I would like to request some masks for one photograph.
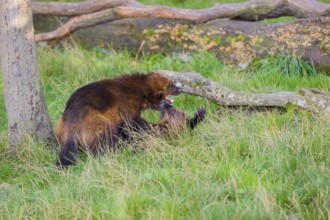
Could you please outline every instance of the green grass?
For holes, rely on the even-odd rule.
[[[296,19],[294,16],[283,16],[276,18],[266,19],[259,21],[260,23],[271,24],[283,22],[292,21]]]
[[[284,113],[279,111],[250,113],[244,110],[232,110],[217,106],[202,98],[182,94],[175,98],[175,105],[187,112],[190,117],[201,104],[207,108],[207,119],[192,132],[186,130],[171,138],[148,137],[130,144],[122,143],[122,149],[99,157],[94,157],[88,154],[80,157],[77,165],[64,172],[58,172],[54,165],[59,146],[55,150],[44,144],[35,142],[28,136],[15,157],[0,157],[0,184],[8,182],[9,186],[0,185],[0,219],[183,219],[330,219],[330,121],[328,116],[290,109]],[[227,66],[217,60],[213,54],[204,52],[193,55],[188,63],[179,59],[158,54],[137,56],[126,51],[120,52],[97,48],[91,51],[67,46],[60,49],[39,48],[39,63],[47,104],[53,125],[62,112],[69,96],[76,88],[89,82],[126,73],[145,72],[161,69],[180,71],[194,70],[206,77],[221,83],[233,89],[253,92],[296,91],[302,87],[308,88],[315,87],[330,93],[330,77],[325,73],[317,71],[311,66],[300,60],[286,57],[273,57],[255,61],[247,70],[241,70]],[[187,8],[203,8],[211,6],[216,2],[238,2],[240,1],[154,0],[142,0],[146,5],[159,4]],[[0,156],[9,144],[6,135],[7,126],[3,94],[0,94]],[[146,111],[142,115],[149,120],[156,122],[160,114],[154,111]],[[290,17],[264,21],[270,23],[295,19]],[[0,89],[3,90],[3,84],[0,80]]]
[[[124,143],[121,150],[98,157],[94,157],[88,154],[79,158],[78,165],[63,172],[58,172],[54,165],[57,151],[27,138],[16,157],[1,157],[0,162],[0,183],[5,182],[11,185],[6,187],[0,187],[0,219],[213,219],[328,219],[330,207],[329,199],[330,195],[330,122],[325,115],[290,109],[283,114],[279,111],[252,113],[242,110],[232,110],[218,107],[202,98],[182,94],[175,98],[175,105],[184,110],[190,115],[202,104],[208,110],[206,120],[193,131],[183,131],[175,137],[170,138],[148,137],[131,144]],[[139,58],[134,54],[103,49],[95,49],[91,51],[69,47],[54,50],[46,48],[39,49],[39,63],[48,107],[53,123],[57,120],[70,94],[79,86],[98,79],[111,77],[125,73],[140,72],[162,69],[179,71],[194,70],[209,78],[234,89],[255,92],[267,92],[283,90],[296,91],[302,87],[315,87],[330,92],[330,78],[324,73],[316,71],[300,61],[283,58],[271,58],[258,61],[259,64],[243,71],[225,65],[217,60],[213,54],[204,52],[193,55],[191,60],[185,63],[179,59],[158,54],[149,56],[143,55]],[[0,111],[1,125],[0,154],[4,152],[7,145],[5,111]],[[144,112],[144,117],[156,121],[158,116],[157,112]],[[288,63],[294,66],[290,70],[290,74],[285,74],[284,68]],[[4,109],[3,95],[0,94],[0,106]]]

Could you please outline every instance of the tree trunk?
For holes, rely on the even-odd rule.
[[[34,31],[32,23],[32,13],[30,7],[30,0],[2,0],[0,7],[0,49],[0,55],[4,86],[5,103],[8,121],[9,135],[9,144],[16,147],[18,143],[22,141],[25,135],[32,135],[35,139],[52,138],[52,128],[49,115],[45,103],[41,83],[39,77],[36,48],[35,46]]]

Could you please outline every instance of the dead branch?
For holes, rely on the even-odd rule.
[[[74,36],[80,42],[90,47],[103,45],[112,44],[114,49],[129,48],[133,50],[140,50],[145,52],[178,53],[183,53],[195,52],[205,50],[215,53],[224,63],[245,67],[256,58],[260,58],[277,55],[295,57],[300,57],[309,62],[313,62],[318,69],[330,71],[330,29],[328,28],[330,24],[330,17],[323,17],[303,19],[275,24],[265,24],[254,22],[223,20],[219,19],[210,21],[206,23],[191,25],[178,21],[173,21],[165,19],[144,19],[140,18],[130,19],[119,19],[116,15],[112,14],[112,19],[116,21],[95,26],[78,31]],[[52,32],[36,35],[37,41],[45,39],[55,39],[60,36],[63,37],[74,29],[80,28],[80,23],[76,21],[75,26],[69,23]],[[82,15],[79,20],[84,24],[84,19],[89,20],[91,26],[94,24],[92,19],[88,18],[89,15]],[[105,16],[103,20],[107,21],[111,16]],[[37,22],[35,22],[35,29],[38,30]],[[108,9],[110,14],[112,9]]]
[[[232,106],[255,107],[280,107],[284,108],[290,105],[293,105],[303,109],[314,111],[322,110],[328,114],[330,114],[330,96],[327,94],[317,89],[301,89],[299,93],[283,91],[271,93],[263,93],[257,94],[248,92],[244,92],[232,90],[216,82],[207,79],[195,72],[189,72],[181,73],[162,70],[158,72],[168,77],[178,85],[182,87],[183,92],[193,95],[204,97],[219,105]]]
[[[138,7],[143,5],[135,0],[101,0],[103,1],[95,0],[86,0],[88,1],[80,2],[32,2],[31,6],[34,14],[41,14],[69,16],[73,16],[91,13],[111,8],[122,6],[127,6]]]
[[[198,10],[172,8],[164,6],[142,6],[133,0],[129,0],[121,2],[113,0],[103,1],[99,1],[94,0],[80,3],[41,3],[34,2],[32,6],[37,13],[47,12],[47,10],[51,10],[55,13],[66,13],[66,15],[80,14],[78,10],[84,10],[86,13],[109,7],[115,7],[97,12],[79,16],[70,19],[67,23],[55,30],[48,33],[37,35],[36,41],[46,41],[64,37],[77,30],[106,22],[109,22],[121,18],[162,18],[180,20],[199,23],[204,22],[218,18],[239,18],[245,20],[258,20],[266,18],[290,15],[301,17],[330,16],[330,4],[323,3],[312,0],[300,0],[299,2],[292,0],[277,0],[269,1],[251,0],[243,3],[221,4],[217,4],[210,8]],[[117,7],[120,5],[131,5],[129,6],[123,6]]]
[[[158,18],[174,19],[194,22],[199,23],[220,18],[227,18],[253,21],[283,16],[294,16],[298,18],[317,17],[330,15],[330,4],[320,2],[313,0],[302,0],[298,1],[294,0],[275,0],[271,1],[249,0],[249,1],[238,3],[216,4],[212,7],[198,10],[173,8],[164,6],[127,7],[119,7],[115,10],[118,16],[124,18],[135,18],[139,17]]]
[[[107,9],[100,12],[95,12],[95,13],[77,16],[69,20],[68,22],[57,29],[53,31],[39,34],[36,34],[35,37],[36,42],[41,41],[57,39],[59,39],[63,38],[76,31],[80,29],[90,27],[99,24],[112,21],[119,19],[114,13],[115,12],[111,9]]]
[[[233,18],[247,20],[260,20],[266,18],[270,18],[289,15],[301,18],[323,16],[329,16],[330,12],[330,5],[325,3],[320,2],[313,0],[274,0],[270,1],[252,0],[240,3],[217,4],[209,8],[198,10],[172,8],[164,6],[144,6],[136,0],[88,0],[87,1],[77,3],[47,2],[32,2],[32,9],[34,14],[47,14],[72,16],[90,13],[110,8],[113,8],[121,6],[129,6],[120,8],[117,12],[120,17],[143,17],[162,18],[179,19],[198,22],[206,21],[218,18]]]

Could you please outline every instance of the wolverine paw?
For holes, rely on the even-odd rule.
[[[205,117],[206,113],[206,109],[202,106],[198,108],[195,114],[195,117],[198,118],[199,122],[203,121]]]

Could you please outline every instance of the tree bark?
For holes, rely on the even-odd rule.
[[[2,0],[0,7],[0,49],[0,55],[4,86],[5,103],[8,121],[9,137],[9,141],[10,145],[15,146],[22,141],[25,135],[31,135],[37,139],[52,137],[52,128],[49,115],[46,107],[38,70],[37,56],[34,37],[34,32],[32,24],[32,14],[29,0]]]
[[[182,88],[183,92],[194,95],[203,97],[219,105],[230,106],[255,107],[278,107],[285,108],[291,105],[312,111],[322,111],[329,115],[330,115],[330,96],[323,92],[317,89],[306,89],[302,88],[299,93],[283,91],[278,92],[257,94],[232,90],[216,82],[207,79],[195,72],[191,72],[181,73],[169,71],[160,71],[158,72],[168,77],[179,86]]]

